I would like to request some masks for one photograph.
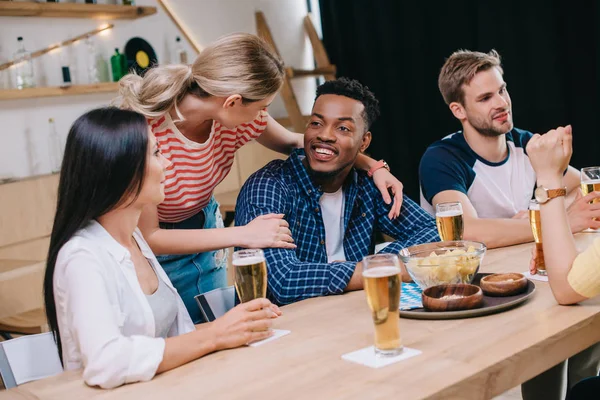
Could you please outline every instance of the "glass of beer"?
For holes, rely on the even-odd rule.
[[[462,204],[459,202],[447,202],[445,203],[438,203],[436,206],[436,223],[439,234],[442,241],[452,241],[463,240],[464,227],[463,222],[463,215]]]
[[[542,242],[542,230],[540,214],[540,206],[536,200],[531,200],[529,207],[529,218],[531,227],[535,242],[536,250],[536,262],[537,274],[545,276],[547,275],[546,270]]]
[[[581,189],[584,196],[594,191],[600,191],[600,167],[589,167],[581,169]],[[600,201],[600,199],[595,199],[594,202]]]
[[[389,254],[377,254],[363,258],[363,279],[369,307],[371,311],[375,327],[375,354],[385,356],[394,356],[400,354],[403,349],[400,336],[399,313],[401,286],[401,269],[397,255]]]
[[[233,257],[232,264],[234,268],[234,285],[239,298],[242,303],[250,301],[254,299],[266,297],[267,285],[267,273],[265,256],[262,250],[258,249],[245,249],[233,253]]]
[[[595,191],[600,191],[600,167],[588,167],[586,168],[582,168],[580,173],[581,177],[581,188],[583,196]],[[589,228],[583,232],[597,232],[593,229]],[[592,203],[600,202],[600,199],[593,199]]]

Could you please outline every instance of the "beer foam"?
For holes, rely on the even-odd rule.
[[[240,258],[232,261],[232,265],[235,266],[242,266],[256,264],[263,262],[265,262],[265,258],[263,257],[258,256],[254,256],[252,257]]]
[[[584,184],[589,185],[587,184],[595,185],[600,184],[600,179],[591,179],[593,180],[589,180],[581,181],[581,184]]]
[[[401,268],[394,266],[382,266],[368,269],[363,272],[363,277],[372,278],[378,278],[391,276],[396,275],[401,273]]]
[[[436,217],[445,217],[462,216],[463,214],[464,213],[460,210],[448,210],[446,211],[438,212],[436,213]]]

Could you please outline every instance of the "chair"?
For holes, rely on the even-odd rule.
[[[596,376],[584,379],[575,384],[569,392],[567,396],[567,400],[594,400],[598,399],[600,392],[600,377]]]
[[[204,317],[205,321],[210,322],[220,317],[235,306],[235,290],[233,285],[225,288],[220,288],[197,295],[195,298]]]
[[[46,333],[38,334],[24,336],[6,341],[0,342],[0,375],[7,389],[35,380],[41,379],[61,373],[63,370],[60,360],[57,347],[51,332]]]

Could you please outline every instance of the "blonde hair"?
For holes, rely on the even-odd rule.
[[[503,74],[500,55],[493,49],[488,53],[476,52],[465,50],[459,50],[453,53],[446,61],[441,69],[438,80],[438,87],[447,105],[453,102],[464,103],[464,92],[462,86],[469,84],[478,72],[488,70],[495,67]]]
[[[235,94],[241,95],[243,103],[261,100],[277,92],[283,84],[284,68],[282,61],[268,46],[263,40],[253,34],[237,33],[222,37],[204,49],[191,65],[169,65],[152,68],[142,77],[134,73],[124,76],[119,82],[119,102],[121,107],[139,112],[148,118],[160,117],[174,107],[179,118],[183,119],[177,107],[185,95],[190,93],[199,97],[206,97],[210,96],[225,97]]]

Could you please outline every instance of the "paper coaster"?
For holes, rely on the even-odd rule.
[[[548,277],[546,276],[535,274],[537,275],[530,275],[532,274],[528,271],[522,273],[528,279],[546,282],[548,282]]]
[[[278,339],[290,333],[292,331],[287,330],[275,329],[273,329],[273,335],[265,339],[248,344],[248,346],[255,347],[257,347],[267,343]]]
[[[349,353],[342,355],[342,359],[373,368],[381,368],[416,356],[422,353],[420,350],[404,347],[402,353],[397,356],[382,356],[376,354],[374,346],[371,346]]]

